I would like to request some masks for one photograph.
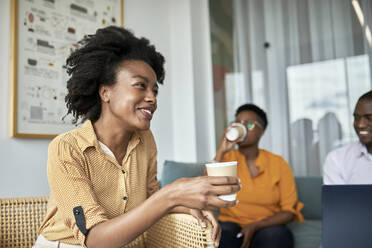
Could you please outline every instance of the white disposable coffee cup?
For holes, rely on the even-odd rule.
[[[247,134],[247,132],[246,128],[243,124],[239,123],[232,123],[228,128],[227,132],[226,132],[225,136],[227,139],[228,140],[232,142],[237,140],[240,142],[244,140]]]
[[[237,161],[232,161],[230,162],[214,162],[208,163],[204,166],[206,166],[208,176],[230,176],[237,177]],[[227,195],[222,195],[218,196],[220,199],[228,201],[232,201],[236,200],[236,194],[231,194]]]

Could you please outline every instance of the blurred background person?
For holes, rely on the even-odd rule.
[[[354,111],[354,128],[356,133],[360,140],[358,141],[347,145],[332,151],[328,154],[323,167],[323,178],[324,184],[372,184],[372,91],[368,91],[359,98]]]
[[[222,232],[220,247],[227,247],[231,248],[238,247],[258,247],[262,248],[267,247],[273,248],[278,247],[288,248],[293,247],[293,235],[286,225],[295,218],[303,220],[300,210],[304,205],[297,200],[297,192],[293,175],[290,167],[282,157],[265,150],[259,148],[259,142],[268,124],[266,113],[260,108],[253,104],[245,104],[238,108],[235,115],[235,122],[244,124],[247,131],[246,137],[241,141],[229,141],[224,134],[214,160],[223,162],[228,161],[238,161],[238,178],[241,180],[242,190],[236,195],[239,202],[236,206],[229,208],[223,208],[220,210],[219,221],[221,226]],[[238,145],[238,149],[231,150],[236,143]]]

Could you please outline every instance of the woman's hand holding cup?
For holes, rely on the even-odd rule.
[[[205,164],[208,176],[226,176],[237,177],[237,161],[225,162],[218,162],[215,161]],[[222,194],[218,197],[221,199],[229,201],[233,201],[236,200],[236,193],[231,193],[233,194],[228,194],[226,195]]]
[[[228,176],[200,176],[202,177],[190,178],[182,178],[177,180],[171,184],[167,185],[166,187],[171,194],[177,206],[182,206],[194,209],[207,210],[215,210],[221,208],[231,207],[237,204],[237,200],[228,201],[220,199],[218,196],[223,195],[229,195],[238,192],[241,188],[241,187],[238,177]]]

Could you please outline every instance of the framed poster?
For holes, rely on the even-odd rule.
[[[11,84],[10,137],[39,138],[52,138],[59,134],[75,128],[71,121],[73,116],[67,115],[67,108],[65,104],[66,86],[68,76],[64,67],[66,59],[71,52],[77,45],[77,41],[81,39],[88,34],[94,34],[97,28],[113,25],[123,25],[123,0],[11,0],[11,71],[10,76]]]

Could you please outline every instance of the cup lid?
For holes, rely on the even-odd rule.
[[[207,167],[211,167],[216,166],[216,167],[223,166],[228,166],[237,165],[237,161],[230,161],[228,162],[211,162],[206,164]]]

